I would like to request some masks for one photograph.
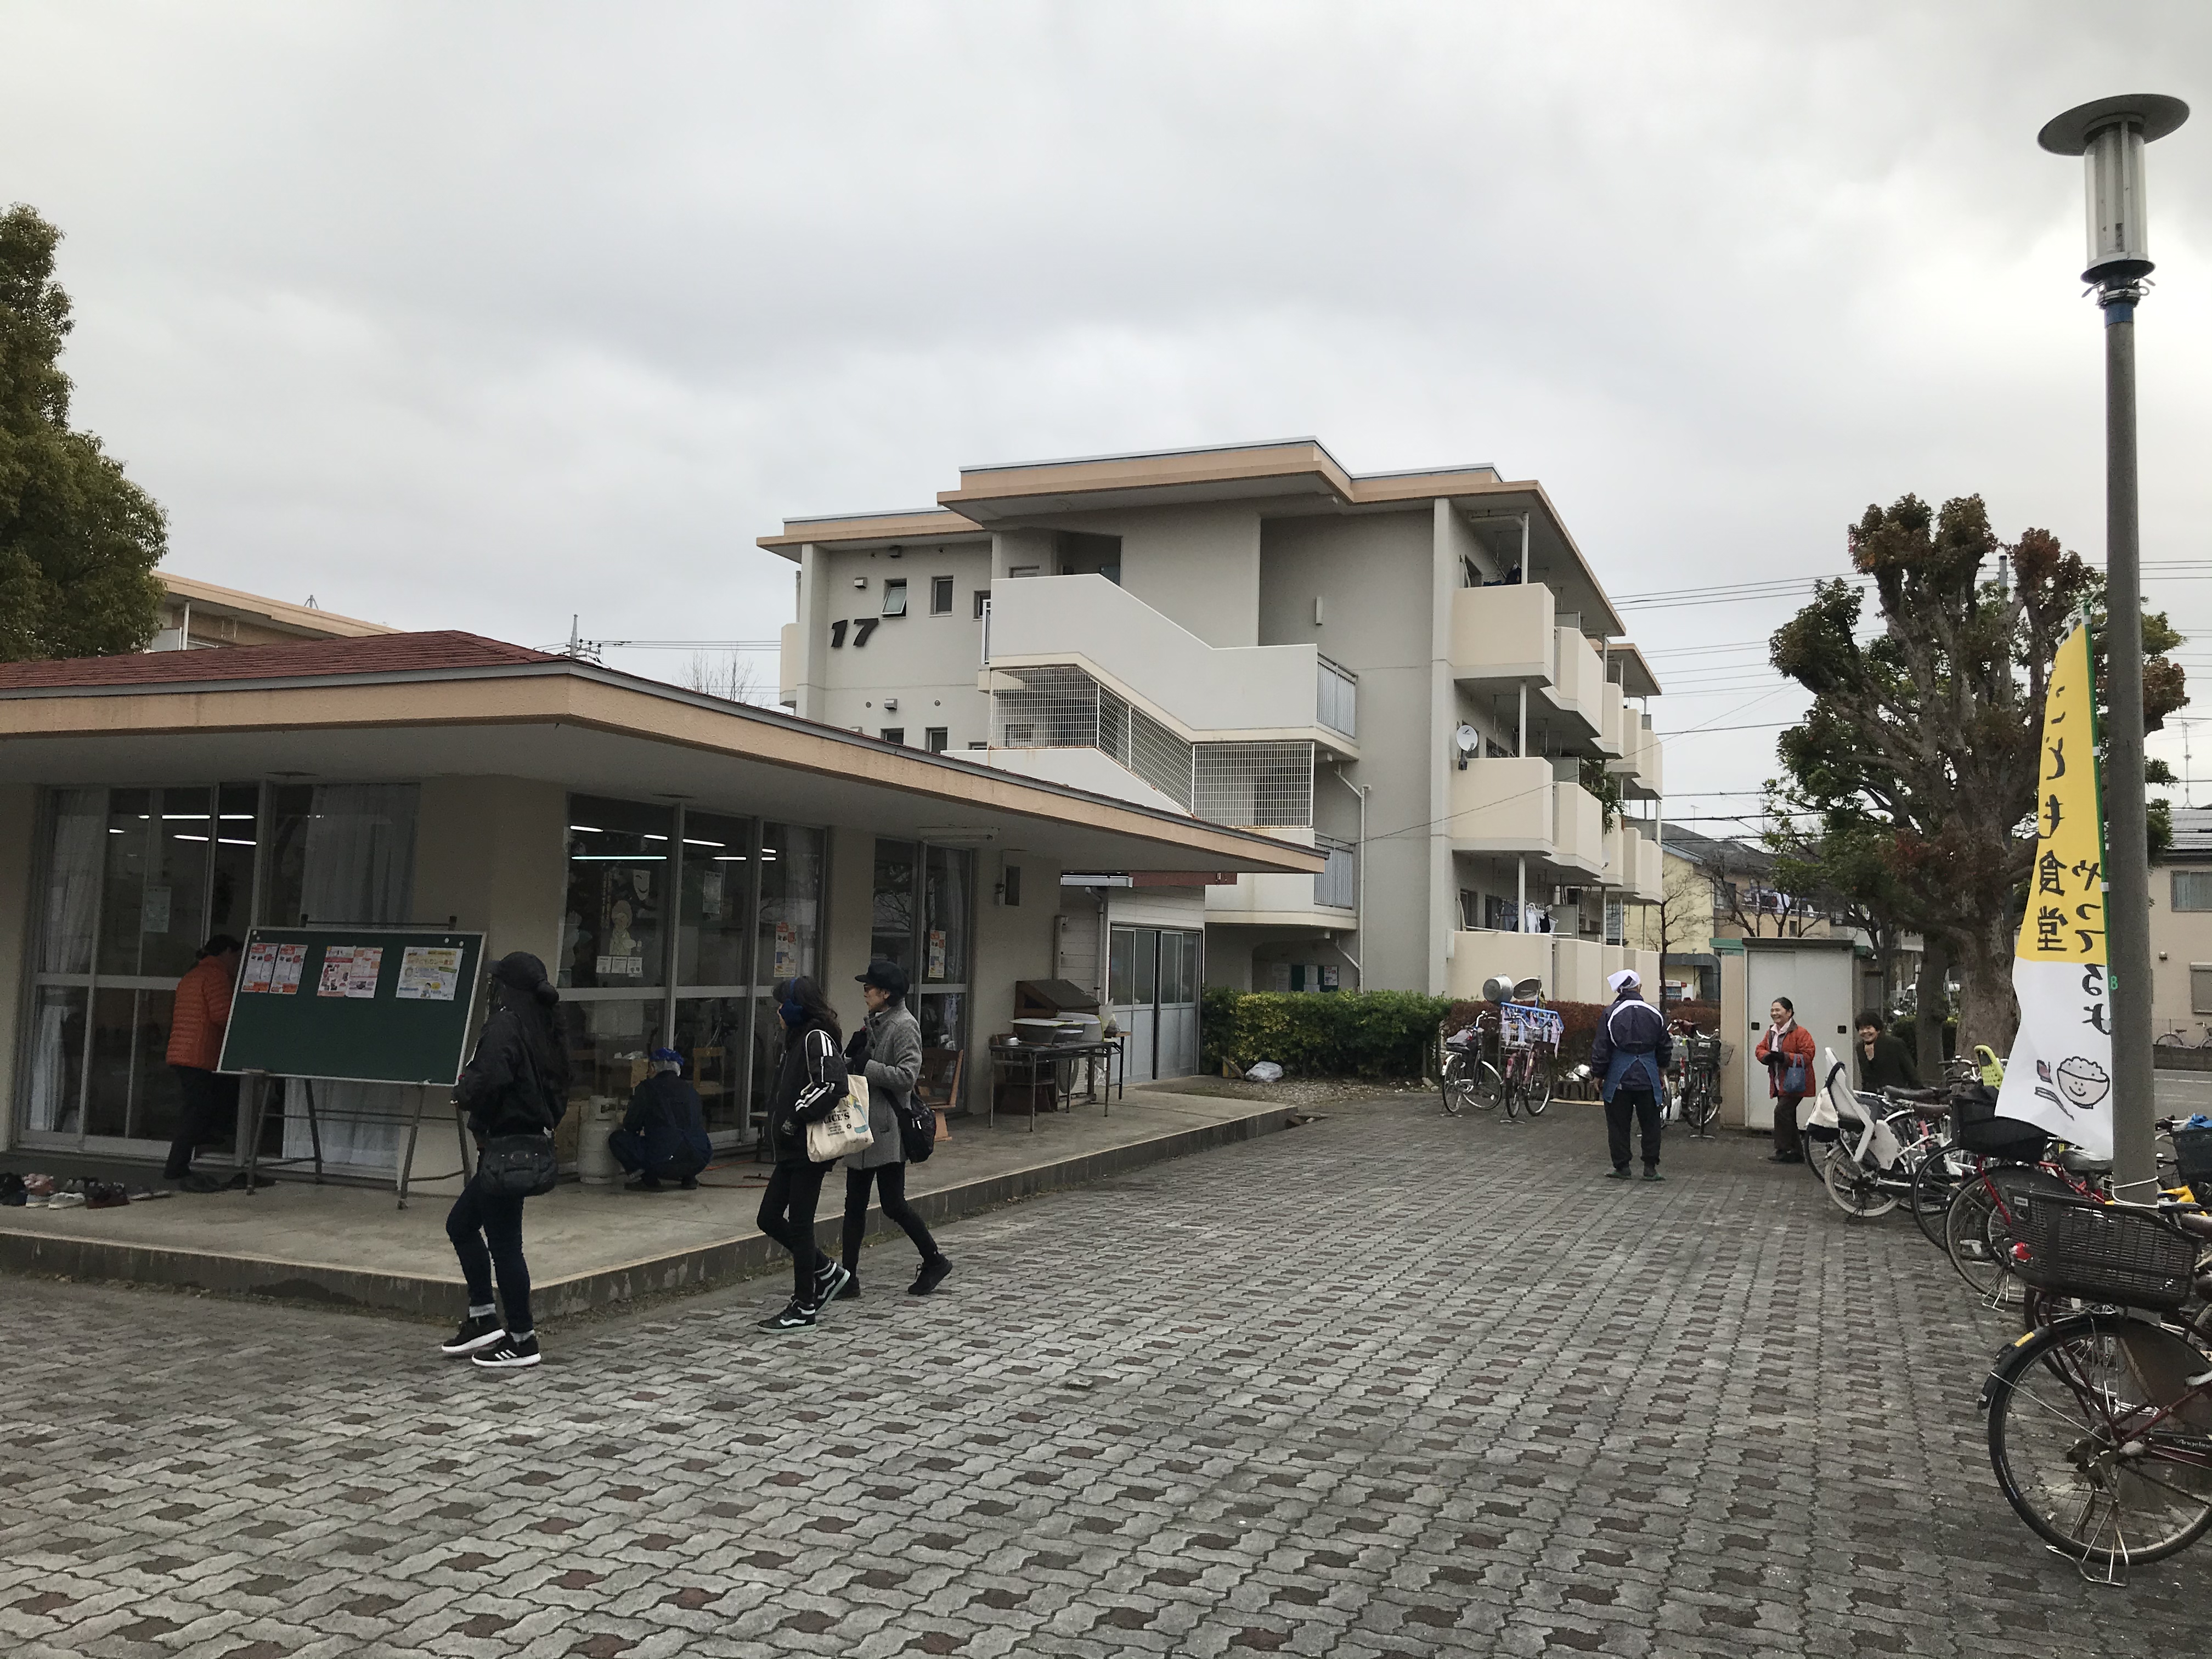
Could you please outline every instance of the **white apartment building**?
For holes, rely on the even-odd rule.
[[[797,563],[798,619],[783,632],[780,699],[799,715],[924,748],[975,751],[994,766],[1316,846],[1329,860],[1319,877],[1190,873],[1181,888],[1065,878],[1063,975],[1142,1018],[1164,989],[1194,1004],[1198,981],[1248,989],[1387,988],[1472,996],[1490,975],[1539,975],[1559,1000],[1603,1000],[1606,973],[1632,963],[1656,987],[1658,955],[1624,945],[1624,907],[1659,901],[1662,761],[1648,707],[1661,689],[1540,484],[1504,480],[1493,467],[1352,476],[1311,438],[1246,446],[964,469],[935,509],[793,520],[759,544]],[[1581,779],[1590,763],[1618,780],[1627,803],[1612,830]],[[1175,1075],[1182,1044],[1156,1068]]]

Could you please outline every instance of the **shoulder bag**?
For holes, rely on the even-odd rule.
[[[526,1198],[550,1193],[558,1182],[558,1163],[550,1127],[542,1130],[486,1137],[483,1142],[473,1184],[483,1196]],[[526,1042],[521,1049],[534,1103],[543,1111],[546,1096]]]
[[[829,1163],[872,1146],[873,1136],[870,1125],[869,1085],[863,1073],[848,1073],[847,1094],[831,1108],[827,1116],[806,1124],[806,1148],[810,1162]]]

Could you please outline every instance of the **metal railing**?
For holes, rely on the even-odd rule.
[[[1350,738],[1357,737],[1357,676],[1326,657],[1319,655],[1316,695],[1316,717],[1317,724]]]

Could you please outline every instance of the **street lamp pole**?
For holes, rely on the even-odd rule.
[[[2157,1193],[2144,725],[2134,317],[2149,275],[2143,160],[2144,145],[2176,130],[2190,113],[2182,100],[2155,94],[2102,99],[2065,112],[2042,128],[2038,141],[2048,152],[2086,157],[2089,261],[2082,279],[2094,287],[2105,324],[2106,381],[2108,750],[2111,763],[2104,775],[2106,913],[2112,1030],[2115,1189],[2141,1202]]]

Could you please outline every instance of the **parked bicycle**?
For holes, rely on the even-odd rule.
[[[1541,981],[1532,978],[1516,982],[1500,976],[1486,981],[1484,989],[1490,1007],[1478,1013],[1472,1024],[1445,1038],[1439,1082],[1445,1114],[1456,1116],[1469,1109],[1490,1109],[1502,1105],[1509,1120],[1525,1109],[1538,1116],[1550,1103],[1555,1088],[1557,1054],[1563,1023],[1557,1012],[1541,1006]]]
[[[2199,1024],[2200,1036],[2194,1039],[2189,1037],[2187,1025],[2178,1023],[2153,1039],[2154,1046],[2193,1048],[2212,1048],[2212,1022],[2205,1022]]]
[[[1677,1040],[1675,1099],[1680,1119],[1693,1138],[1711,1138],[1711,1127],[1717,1119],[1720,1106],[1722,1071],[1726,1057],[1723,1041],[1717,1034],[1703,1032],[1682,1019],[1671,1025]]]
[[[2014,1205],[2021,1234],[2010,1253],[2021,1279],[2046,1294],[2100,1304],[2094,1310],[2058,1318],[2016,1339],[1993,1364],[1980,1396],[1993,1468],[2008,1504],[2038,1537],[2106,1583],[2118,1583],[2127,1565],[2162,1559],[2189,1546],[2212,1526],[2212,1350],[2172,1317],[2192,1298],[2212,1300],[2212,1214],[2192,1204],[2129,1205],[2061,1194],[2029,1193]]]

